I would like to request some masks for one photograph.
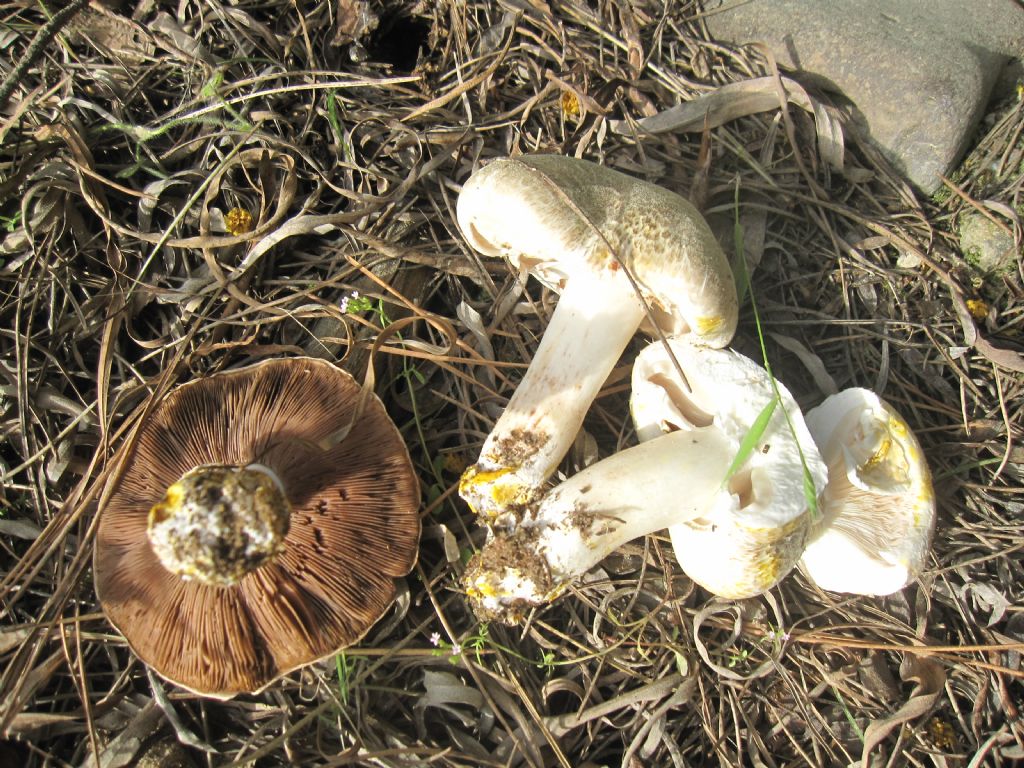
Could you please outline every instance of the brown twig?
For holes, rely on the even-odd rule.
[[[39,29],[20,60],[0,84],[0,108],[4,107],[18,85],[48,45],[82,8],[89,4],[89,0],[72,0],[69,4],[59,10]]]

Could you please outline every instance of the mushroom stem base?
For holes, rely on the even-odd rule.
[[[148,534],[152,548],[164,567],[185,579],[193,579],[211,586],[232,586],[248,573],[266,564],[283,551],[285,538],[288,532],[291,509],[280,481],[271,469],[253,463],[245,467],[210,465],[195,468],[169,487],[163,499],[149,510]]]
[[[515,623],[527,608],[549,602],[613,551],[631,540],[695,518],[706,512],[719,494],[723,471],[731,457],[732,447],[716,429],[699,429],[691,431],[670,433],[622,451],[591,466],[560,484],[530,508],[517,529],[499,531],[472,560],[465,576],[466,590],[479,617]]]

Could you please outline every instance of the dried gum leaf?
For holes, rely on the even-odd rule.
[[[588,708],[578,713],[572,713],[545,718],[545,722],[553,735],[560,736],[591,721],[652,700],[659,700],[673,694],[686,681],[681,675],[673,674],[626,692],[608,701]]]
[[[832,376],[828,373],[824,364],[820,357],[795,338],[774,332],[769,332],[769,336],[782,347],[795,355],[809,372],[819,390],[826,396],[838,393],[838,388]]]

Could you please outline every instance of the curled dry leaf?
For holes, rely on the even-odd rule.
[[[775,77],[762,77],[725,85],[707,94],[636,121],[616,120],[610,121],[611,131],[621,134],[631,134],[634,125],[643,132],[653,134],[672,132],[698,132],[719,126],[738,118],[779,108],[779,97]],[[834,170],[842,170],[844,162],[844,143],[842,125],[836,113],[811,97],[801,85],[792,79],[781,77],[788,102],[814,115],[819,152]]]
[[[483,695],[478,689],[469,686],[459,677],[452,673],[426,669],[424,673],[424,693],[418,697],[414,705],[418,721],[423,721],[423,710],[429,707],[442,709],[454,716],[466,727],[471,727],[485,702]]]
[[[906,682],[914,682],[914,688],[907,702],[891,715],[872,721],[864,731],[864,743],[861,761],[861,766],[873,765],[869,761],[870,754],[896,727],[922,717],[932,710],[944,688],[946,677],[943,667],[937,662],[911,653],[906,655],[900,665],[900,676]]]
[[[649,701],[658,701],[670,696],[688,680],[677,674],[671,674],[660,679],[629,690],[607,701],[594,705],[579,712],[545,718],[545,724],[553,735],[561,736],[573,729],[584,725],[596,719],[610,716],[624,709],[636,707]]]
[[[822,394],[827,396],[835,394],[839,391],[834,379],[828,372],[821,358],[797,339],[791,336],[774,332],[768,332],[769,336],[782,347],[796,356],[805,367]]]
[[[766,676],[777,668],[785,646],[779,639],[777,648],[766,648],[764,653],[769,656],[747,672],[744,667],[750,668],[746,653],[736,645],[741,641],[750,642],[744,639],[745,610],[749,610],[751,602],[726,602],[716,598],[710,601],[695,614],[693,621],[693,635],[696,649],[702,660],[721,678],[737,681],[747,681]],[[733,624],[731,634],[713,651],[719,659],[729,659],[726,666],[712,658],[712,653],[701,634],[702,627],[715,617],[719,617],[723,614],[731,614]],[[774,615],[774,627],[782,627],[785,619],[775,598],[769,593],[764,596]]]

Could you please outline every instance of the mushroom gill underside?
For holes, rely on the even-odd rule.
[[[419,489],[402,439],[376,397],[369,400],[357,426],[383,429],[378,440],[362,440],[354,433],[334,446],[323,442],[351,421],[358,385],[341,370],[316,360],[297,366],[295,360],[270,361],[183,385],[169,395],[140,429],[122,479],[101,514],[94,556],[96,590],[108,619],[123,634],[134,652],[160,675],[190,690],[220,698],[259,690],[283,674],[324,657],[361,638],[380,617],[394,598],[395,580],[409,572],[417,556],[419,532]],[[283,550],[230,586],[213,586],[172,573],[161,564],[147,536],[149,510],[163,500],[167,489],[196,466],[216,463],[243,467],[257,462],[269,468],[281,480],[292,509]]]
[[[930,473],[919,443],[902,416],[870,390],[851,388],[831,396],[807,414],[807,421],[829,464],[829,482],[821,501],[822,517],[816,522],[800,564],[807,576],[822,588],[849,593],[884,596],[903,588],[924,569],[935,527],[935,497]]]

